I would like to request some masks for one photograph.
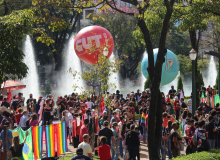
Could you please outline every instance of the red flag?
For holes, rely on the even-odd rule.
[[[9,88],[9,93],[7,99],[7,100],[9,103],[10,104],[11,104],[12,96],[11,90]]]

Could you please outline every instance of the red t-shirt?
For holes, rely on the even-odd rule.
[[[177,107],[177,103],[180,103],[178,101],[174,101],[174,110],[179,110],[181,108]]]
[[[83,135],[85,134],[89,134],[86,126],[83,125],[82,127],[81,125],[80,132],[79,142],[83,142]]]
[[[133,117],[132,119],[135,120],[135,108],[134,107],[130,107],[130,112],[132,112],[134,116]]]
[[[176,120],[175,119],[171,117],[172,118],[163,118],[163,125],[166,129],[167,127],[168,124],[167,124],[169,120],[173,122],[172,123]]]
[[[111,158],[110,150],[110,146],[106,144],[104,144],[98,148],[98,154],[100,158],[100,160],[110,160]]]
[[[23,115],[24,114],[17,114],[16,113],[15,118],[17,125],[19,125],[20,119]]]

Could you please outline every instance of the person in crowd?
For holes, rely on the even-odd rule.
[[[4,106],[8,108],[10,107],[9,101],[8,103],[7,98],[4,98],[4,100],[1,104],[1,106]]]
[[[38,126],[38,119],[37,114],[33,114],[32,116],[31,114],[31,121],[30,119],[29,125],[30,127],[34,126]]]
[[[20,143],[20,139],[19,136],[15,136],[13,139],[13,144],[9,149],[8,153],[8,157],[10,157],[12,154],[12,158],[15,157],[22,157],[22,153],[23,147],[26,141],[27,137],[29,133],[30,132],[26,131],[26,134],[24,139],[22,143]]]
[[[69,120],[70,122],[68,115],[68,111],[66,110],[64,110],[62,114],[61,122],[65,122],[67,129],[67,136],[69,136],[69,127],[70,129],[69,124]],[[69,141],[71,142],[70,138]]]
[[[179,119],[181,107],[178,100],[178,99],[177,95],[174,99],[175,99],[174,104],[174,108],[176,115],[176,120],[179,121]]]
[[[18,114],[15,115],[15,119],[18,126],[19,124],[20,120],[23,115],[23,109],[19,108],[18,110]]]
[[[44,108],[43,113],[43,119],[44,117],[43,121],[43,125],[49,125],[50,124],[51,116],[50,112],[52,111],[52,105],[50,103],[50,99],[46,99],[45,104],[43,104],[43,110]]]
[[[115,147],[117,146],[116,143],[112,130],[108,128],[109,122],[107,121],[106,120],[103,124],[103,126],[104,128],[100,130],[98,136],[97,141],[98,147],[100,143],[100,138],[101,136],[105,136],[107,139],[107,143],[110,147],[111,145],[111,138],[113,142]]]
[[[169,120],[173,123],[175,120],[175,118],[166,112],[165,111],[162,115],[163,119],[163,126],[166,127],[167,127],[168,122]]]
[[[112,126],[112,130],[114,138],[116,143],[116,147],[114,147],[114,143],[112,139],[111,140],[111,156],[113,160],[117,160],[119,156],[119,138],[118,140],[119,135],[117,131],[116,130],[118,129],[118,125],[117,122],[114,122]]]
[[[8,147],[7,145],[8,149],[6,150],[9,150],[12,144],[12,138],[13,140],[12,132],[8,129],[10,129],[10,123],[11,122],[7,121],[3,124],[6,126],[7,126],[7,143]],[[2,158],[2,160],[4,159],[4,130],[2,130],[2,132],[0,134],[0,141],[2,145],[3,149],[1,154]]]
[[[67,108],[69,111],[69,108],[74,106],[74,100],[72,96],[67,102]]]
[[[37,115],[40,109],[40,104],[43,97],[41,96],[40,96],[37,103],[35,105],[35,112]]]
[[[83,149],[82,148],[78,148],[76,151],[77,156],[75,156],[70,160],[92,160],[90,157],[83,155]]]
[[[178,144],[183,142],[181,141],[183,140],[179,139],[179,136],[177,132],[178,126],[176,122],[174,122],[172,126],[173,129],[170,134],[171,149],[171,150],[173,158],[177,157],[178,155],[179,146],[178,145]]]
[[[174,86],[171,86],[171,90],[169,90],[170,99],[173,99],[175,95],[176,91],[174,88]]]
[[[79,144],[79,142],[80,130],[82,125],[81,125],[81,121],[79,115],[77,114],[78,113],[74,114],[74,119],[77,119],[77,117],[79,121],[80,119],[79,123],[80,122],[77,126],[76,124],[76,130],[74,127],[74,123],[73,125],[74,121],[72,124],[72,136],[74,147],[75,148],[77,148]]]
[[[170,135],[172,128],[172,121],[169,120],[167,124],[167,129],[169,136],[167,136],[167,146],[168,152],[167,152],[169,159],[172,159],[172,157],[171,147],[170,142],[171,144],[170,140]],[[164,126],[163,125],[163,127],[164,127]]]
[[[89,135],[88,134],[84,134],[83,137],[83,142],[81,142],[78,146],[78,148],[82,148],[83,150],[83,155],[90,157],[92,159],[93,159],[92,155],[92,151],[91,147],[89,143]]]
[[[111,120],[110,125],[111,127],[113,123],[116,122],[117,122],[116,117],[116,113],[117,112],[113,111]]]
[[[107,137],[103,136],[101,136],[100,138],[101,144],[102,145],[98,147],[98,154],[100,158],[100,160],[111,160],[110,146],[107,144]]]
[[[184,98],[181,98],[181,107],[183,111],[185,108],[187,108],[187,106],[185,102]]]
[[[192,113],[192,96],[190,96],[190,98],[187,102],[187,106],[190,113]]]
[[[15,94],[13,97],[14,100],[11,105],[11,109],[14,111],[17,111],[18,105],[19,107],[19,103],[18,96],[17,98]],[[23,103],[21,100],[21,105]]]
[[[81,126],[80,131],[79,142],[83,142],[83,135],[85,134],[89,134],[88,131],[87,127],[89,123],[89,119],[85,119],[84,122],[85,123]]]
[[[10,117],[10,113],[6,111],[4,111],[3,114],[4,117],[2,121],[1,122],[1,126],[2,128],[4,124],[5,126],[5,122],[7,121],[11,124],[9,125],[12,126],[12,122],[13,123],[11,118]]]
[[[60,119],[62,118],[62,113],[65,109],[66,111],[66,105],[65,98],[61,98],[63,97],[61,95],[59,98],[59,103],[58,104],[59,108],[57,109],[59,109]]]
[[[126,134],[126,140],[125,144],[126,146],[126,150],[128,150],[129,156],[128,160],[132,160],[131,159],[135,160],[138,154],[141,150],[140,143],[137,132],[135,130],[135,126],[133,123],[130,127],[130,131]]]
[[[87,102],[85,103],[87,106],[87,108],[91,108],[92,109],[94,105],[94,103],[90,101],[92,100],[89,98],[87,98]]]
[[[209,145],[210,149],[216,148],[215,147],[215,133],[217,129],[215,126],[214,121],[213,123],[214,119],[213,116],[209,116],[208,120],[210,121],[208,122],[207,122],[205,126],[206,130],[206,131],[208,134],[208,140],[210,147]]]
[[[162,159],[163,160],[167,159],[166,158],[166,142],[169,135],[169,133],[168,129],[163,126],[162,127],[162,133],[161,142],[159,146],[158,152],[159,152],[158,154],[160,155],[160,151],[161,151]]]
[[[198,130],[196,134],[197,136],[197,140],[199,145],[198,150],[198,152],[207,151],[209,151],[210,146],[209,145],[207,137],[206,130],[204,129],[205,127],[205,121],[203,120],[199,122],[199,126]]]
[[[29,111],[32,106],[33,102],[33,95],[31,93],[29,96],[29,99],[27,99],[26,103],[28,111]]]
[[[20,119],[19,126],[24,130],[26,130],[27,124],[26,126],[26,122],[28,118],[28,111],[24,111],[23,114],[23,115]]]

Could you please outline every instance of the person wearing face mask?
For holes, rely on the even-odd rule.
[[[117,122],[114,122],[112,128],[113,135],[116,143],[116,147],[113,147],[114,144],[112,138],[111,141],[111,153],[112,155],[111,154],[112,160],[117,160],[119,156],[119,142],[118,137],[119,139],[119,133],[117,132],[118,126]]]

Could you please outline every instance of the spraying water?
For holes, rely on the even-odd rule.
[[[22,83],[26,85],[26,88],[21,90],[18,91],[24,94],[22,95],[27,99],[29,98],[29,94],[32,93],[34,98],[38,98],[40,94],[39,87],[38,72],[37,72],[35,56],[34,52],[33,47],[30,36],[28,35],[26,35],[26,39],[23,45],[23,52],[25,55],[23,62],[27,65],[29,69],[28,72],[27,76],[23,79],[22,78]]]
[[[76,71],[80,73],[81,75],[81,67],[80,60],[76,54],[74,48],[74,40],[75,36],[73,35],[72,35],[69,40],[68,44],[65,50],[64,67],[62,73],[60,73],[60,75],[61,79],[59,80],[58,93],[63,96],[67,94],[70,94],[74,92],[80,93],[84,90],[83,87],[83,81],[79,74],[76,74],[75,78],[70,72],[69,74],[69,69],[71,68],[73,72]],[[77,86],[76,90],[72,87],[74,86],[72,85]]]
[[[117,91],[115,90],[120,90],[119,79],[119,73],[117,72],[118,73],[113,73],[113,71],[109,77],[108,83],[111,84],[109,83],[114,84],[115,84],[116,88],[114,88],[110,86],[111,87],[107,90],[111,93],[115,93]],[[110,60],[113,61],[115,60],[115,57],[113,52],[110,57]]]
[[[211,56],[209,65],[207,70],[206,70],[202,72],[203,74],[203,78],[205,87],[208,87],[210,85],[212,87],[214,86],[216,82],[217,72],[216,64],[215,63],[214,58],[215,57]]]

